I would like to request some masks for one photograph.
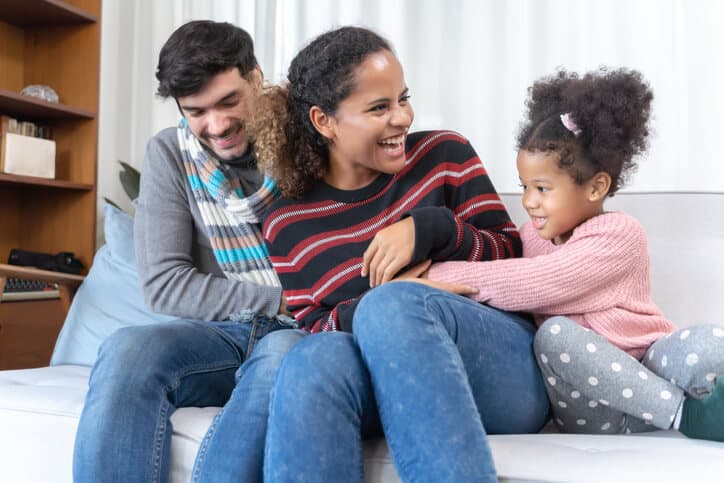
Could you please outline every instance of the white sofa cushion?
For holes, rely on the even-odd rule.
[[[724,444],[685,439],[675,432],[658,431],[647,435],[633,436],[601,436],[560,434],[514,435],[494,435],[489,438],[500,480],[510,482],[615,482],[619,483],[648,481],[662,482],[687,481],[710,482],[720,481],[724,470]],[[48,482],[63,483],[72,481],[72,453],[76,428],[87,388],[88,367],[67,365],[14,371],[0,371],[0,451],[0,482]],[[218,408],[182,408],[172,415],[173,432],[171,462],[171,482],[188,482],[198,447]],[[365,449],[366,482],[399,482],[384,440],[368,442]]]

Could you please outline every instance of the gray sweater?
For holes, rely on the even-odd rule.
[[[141,286],[146,304],[154,311],[184,318],[207,321],[224,320],[246,309],[269,315],[277,314],[281,297],[281,288],[228,280],[218,265],[205,229],[204,223],[186,177],[175,127],[162,130],[148,142],[146,153],[142,168],[141,184],[134,225],[136,258]],[[262,178],[255,171],[228,164],[229,174],[239,176],[245,189],[257,189]]]

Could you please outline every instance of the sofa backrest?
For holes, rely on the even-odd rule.
[[[671,321],[680,327],[706,323],[724,323],[724,193],[621,193],[606,201],[605,209],[611,211],[623,211],[637,218],[643,226],[648,236],[651,265],[653,299]],[[520,194],[502,194],[502,198],[514,222],[519,226],[529,219],[521,205]]]

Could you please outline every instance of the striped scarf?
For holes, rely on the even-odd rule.
[[[177,133],[187,177],[206,228],[215,255],[219,265],[227,278],[262,285],[279,286],[280,282],[270,263],[260,228],[261,217],[266,207],[278,196],[278,188],[272,179],[266,176],[259,190],[249,196],[244,195],[240,182],[237,178],[229,179],[222,168],[220,161],[206,151],[188,127],[186,121],[182,118],[177,129]]]

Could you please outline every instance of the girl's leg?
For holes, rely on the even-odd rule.
[[[680,388],[646,368],[638,361],[597,334],[564,317],[552,317],[539,328],[535,341],[536,356],[544,376],[556,422],[560,430],[567,432],[586,433],[616,433],[648,431],[656,428],[669,429],[684,396]]]
[[[495,469],[487,441],[486,430],[492,433],[518,433],[538,431],[547,420],[548,402],[532,350],[534,326],[521,318],[421,284],[396,282],[383,285],[366,294],[357,307],[354,322],[354,335],[370,374],[384,431],[402,481],[471,482],[496,481]]]
[[[724,328],[711,325],[701,325],[681,329],[655,342],[649,349],[643,359],[643,364],[657,374],[684,389],[688,396],[701,399],[711,394],[714,387],[717,376],[724,375]]]
[[[643,363],[654,372],[680,387],[687,393],[683,406],[681,424],[676,425],[681,432],[691,437],[724,441],[724,376],[724,328],[712,325],[702,325],[681,329],[658,341],[651,346],[644,357]]]

